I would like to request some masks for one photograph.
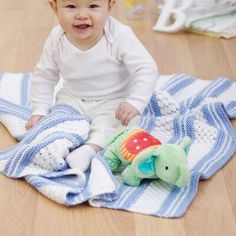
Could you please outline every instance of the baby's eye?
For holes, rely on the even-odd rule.
[[[92,4],[88,7],[92,8],[96,8],[99,7],[99,6],[95,4]]]
[[[67,5],[64,7],[72,9],[76,7],[75,5]]]

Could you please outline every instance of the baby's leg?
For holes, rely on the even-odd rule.
[[[100,115],[102,116],[96,116],[92,121],[90,126],[90,130],[89,137],[85,145],[82,146],[76,149],[69,154],[66,158],[66,160],[70,167],[79,169],[84,172],[87,170],[90,164],[92,159],[96,154],[96,153],[100,151],[104,148],[105,144],[111,136],[113,136],[120,128],[121,127],[120,122],[110,117],[104,117],[104,115]],[[110,125],[113,125],[118,128],[116,128],[110,127]]]
[[[125,100],[123,99],[113,99],[115,100],[103,101],[88,101],[82,102],[82,110],[86,111],[87,115],[92,118],[91,120],[89,136],[86,144],[80,147],[69,154],[66,158],[68,163],[71,168],[76,168],[82,170],[83,172],[87,170],[93,157],[97,154],[96,153],[103,149],[108,140],[116,133],[120,130],[124,128],[119,120],[115,119],[115,112],[119,104]]]
[[[66,156],[66,160],[70,168],[74,168],[79,169],[84,172],[88,169],[90,163],[92,158],[96,155],[97,152],[101,150],[101,148],[97,145],[90,144],[86,144],[76,149]],[[58,92],[58,93],[56,97],[56,103],[59,104],[67,104],[72,106],[78,110],[81,114],[90,115],[89,113],[90,103],[83,102],[82,100],[71,95],[62,89]]]
[[[90,128],[89,136],[86,144],[80,147],[69,154],[66,158],[68,163],[71,168],[77,168],[83,171],[87,170],[92,159],[96,154],[98,152],[104,148],[107,141],[119,130],[123,127],[119,121],[115,118],[115,111],[119,103],[124,99],[117,99],[112,101],[87,102],[86,107],[90,107],[90,117],[92,117]]]

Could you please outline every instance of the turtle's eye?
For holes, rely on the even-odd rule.
[[[167,166],[166,165],[165,170],[168,170],[170,168]]]

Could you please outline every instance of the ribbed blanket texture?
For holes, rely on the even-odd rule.
[[[179,144],[184,136],[190,136],[192,143],[188,156],[188,162],[191,175],[189,187],[180,188],[168,184],[160,180],[144,180],[139,187],[133,187],[123,184],[120,180],[119,175],[113,175],[103,160],[103,150],[92,161],[90,170],[85,173],[69,168],[64,157],[72,150],[86,142],[89,130],[89,119],[68,105],[55,105],[48,116],[40,122],[40,124],[27,133],[24,128],[25,122],[30,116],[30,89],[31,73],[0,73],[0,121],[19,142],[11,148],[0,152],[0,172],[11,178],[23,178],[31,185],[45,196],[61,204],[72,206],[88,201],[91,206],[117,209],[161,217],[179,217],[184,214],[197,194],[198,184],[201,179],[208,179],[227,163],[236,151],[236,134],[230,120],[236,118],[236,83],[226,78],[222,77],[212,80],[204,80],[180,73],[168,76],[161,76],[158,81],[156,90],[142,115],[140,126],[155,136],[163,143],[174,143]]]

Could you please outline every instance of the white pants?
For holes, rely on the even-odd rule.
[[[57,93],[56,100],[56,104],[67,104],[72,106],[77,109],[80,113],[85,115],[90,118],[90,130],[89,134],[88,139],[85,143],[91,144],[95,144],[104,149],[105,144],[108,140],[110,138],[118,131],[124,127],[119,120],[115,119],[115,112],[118,107],[120,103],[125,101],[125,98],[114,99],[110,100],[88,100],[77,98],[68,94],[62,89]]]

